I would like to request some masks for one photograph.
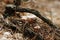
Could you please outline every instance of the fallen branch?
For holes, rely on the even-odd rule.
[[[45,22],[50,26],[53,28],[57,28],[56,25],[53,24],[52,21],[44,17],[40,14],[41,13],[33,9],[23,8],[17,8],[16,11],[19,12],[26,12],[31,13],[35,15],[41,19]]]

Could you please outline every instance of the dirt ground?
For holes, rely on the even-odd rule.
[[[34,9],[39,11],[41,15],[43,15],[45,17],[49,19],[53,22],[53,24],[55,24],[56,26],[60,27],[60,15],[59,14],[60,14],[60,11],[59,10],[60,10],[60,0],[27,0],[27,1],[24,1],[22,0],[22,2],[21,4],[20,7],[22,7],[22,8],[30,8],[30,9]],[[9,18],[3,19],[3,15],[2,14],[4,14],[5,6],[7,5],[5,4],[6,0],[3,1],[2,2],[0,2],[0,40],[35,40],[34,38],[30,39],[28,37],[24,39],[24,37],[23,37],[23,33],[21,33],[18,31],[17,30],[12,30],[12,29],[10,29],[10,27],[8,27],[13,24],[14,26],[17,26],[17,29],[20,30],[20,29],[23,30],[23,29],[20,28],[21,26],[20,26],[21,24],[18,25],[14,25],[14,23],[11,22],[11,20],[14,20],[17,19],[17,20],[21,18],[17,18],[17,16],[8,17]],[[31,27],[31,29],[33,29],[34,32],[41,34],[44,39],[44,40],[60,40],[60,29],[56,29],[56,30],[54,28],[52,28],[47,24],[40,19],[38,18],[34,15],[28,13],[28,14],[19,14],[22,15],[22,18],[24,23],[26,19],[29,23],[32,23],[31,25],[27,25],[30,26],[29,28]],[[31,22],[31,17],[33,20],[35,18],[39,19],[37,21],[39,22],[40,25],[38,25],[37,23],[33,23],[33,21]],[[4,26],[4,24],[6,24],[7,23],[9,26],[6,26],[6,25]],[[12,1],[10,0],[11,2],[13,2],[13,0]],[[37,28],[38,30],[35,29]],[[1,22],[3,22],[1,23]],[[22,24],[22,25],[24,25]],[[33,25],[31,26],[31,25]],[[12,4],[13,4],[13,3]],[[28,19],[29,19],[29,20]],[[18,22],[19,23],[19,22]],[[20,22],[21,23],[21,22]],[[10,24],[11,23],[11,24]],[[9,25],[10,24],[10,25]],[[5,28],[6,27],[6,28]],[[55,39],[56,38],[56,39]]]

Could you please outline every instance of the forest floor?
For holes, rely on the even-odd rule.
[[[29,0],[25,2],[25,1],[22,1],[21,6],[19,6],[24,8],[30,8],[30,9],[34,9],[39,11],[41,15],[43,15],[44,17],[46,17],[49,19],[53,22],[53,24],[55,24],[56,26],[60,27],[60,15],[59,14],[60,14],[60,1],[59,0],[30,0],[30,1]],[[35,31],[38,31],[36,33],[38,33],[43,36],[42,37],[44,38],[44,40],[60,40],[60,34],[59,34],[60,33],[60,29],[55,29],[50,27],[48,24],[47,24],[43,21],[35,16],[35,15],[32,15],[32,14],[21,14],[22,15],[22,19],[24,19],[23,22],[25,22],[26,19],[30,19],[30,20],[27,20],[29,22],[31,21],[31,18],[34,18],[32,19],[33,20],[35,17],[37,18],[37,21],[38,23],[33,23],[31,24],[32,26],[29,27],[30,28],[31,27],[31,29],[33,29],[33,30],[35,32]],[[18,32],[21,30],[19,29],[21,26],[19,26],[19,25],[22,25],[20,23],[17,27],[18,30],[15,30],[15,29],[10,29],[10,27],[9,26],[4,26],[3,24],[4,24],[4,22],[3,23],[0,23],[0,40],[33,40],[34,38],[33,39],[30,39],[27,37],[27,38],[23,37],[23,33]],[[3,3],[3,2],[0,2],[0,22],[2,22],[3,20],[1,21],[1,19],[3,19],[3,17],[1,13],[3,13],[3,11],[6,10],[4,8],[6,4]],[[19,18],[18,18],[14,16],[13,17],[8,17],[8,18],[4,19],[5,23],[10,24],[11,21],[10,20],[14,20],[14,19],[17,19],[18,20]],[[13,19],[10,19],[10,18],[13,18]],[[35,29],[37,28],[38,30]],[[19,23],[19,22],[18,22]],[[23,25],[23,24],[22,24]],[[28,25],[29,26],[29,25]],[[23,30],[23,29],[22,29]],[[19,30],[19,31],[18,31]],[[24,38],[25,38],[25,39]]]

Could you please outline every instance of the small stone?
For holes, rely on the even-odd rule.
[[[4,32],[3,36],[6,37],[11,37],[11,33],[9,32]]]
[[[35,26],[34,28],[36,29],[40,29],[40,26]]]

